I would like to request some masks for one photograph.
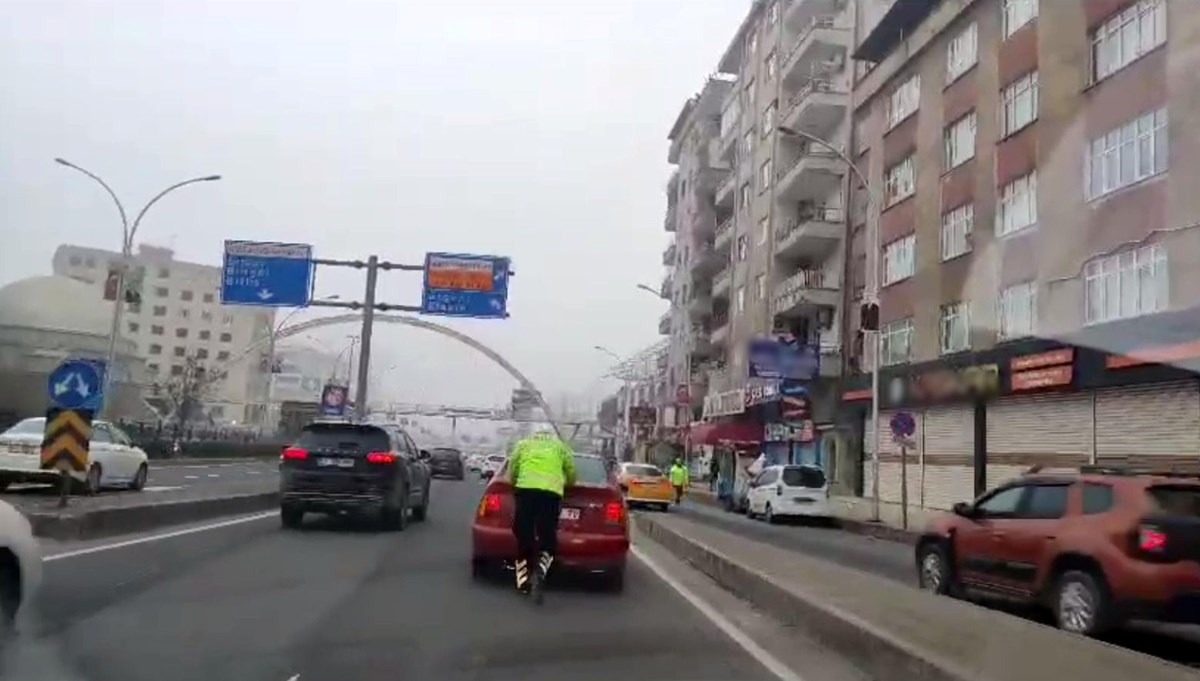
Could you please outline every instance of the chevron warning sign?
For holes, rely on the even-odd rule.
[[[41,450],[40,468],[82,472],[87,471],[92,418],[93,414],[92,410],[51,408],[47,413],[45,430]]]

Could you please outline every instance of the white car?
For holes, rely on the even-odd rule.
[[[89,464],[87,472],[71,472],[72,476],[84,493],[93,494],[103,488],[116,487],[140,490],[144,488],[148,474],[148,457],[119,427],[103,420],[97,420],[92,422],[92,435],[89,448]],[[14,483],[40,483],[53,484],[59,480],[59,472],[52,470],[41,470],[40,465],[40,450],[45,427],[45,417],[25,419],[0,435],[0,491]]]
[[[490,477],[495,475],[503,466],[507,459],[504,455],[493,454],[488,456],[483,460],[480,471],[481,476]]]
[[[42,556],[27,519],[8,503],[0,501],[0,634],[13,627],[18,612],[22,605],[29,602],[40,584],[42,577]]]
[[[829,491],[825,473],[820,467],[809,465],[772,465],[764,468],[750,483],[747,494],[747,515],[751,517],[760,516],[769,523],[782,516],[830,517]]]

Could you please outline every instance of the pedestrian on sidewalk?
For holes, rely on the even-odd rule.
[[[669,471],[669,475],[670,481],[674,489],[674,501],[675,505],[679,505],[684,491],[688,482],[688,471],[677,456]]]
[[[716,493],[717,480],[719,475],[719,466],[716,453],[715,452],[710,455],[709,470],[709,490]]]

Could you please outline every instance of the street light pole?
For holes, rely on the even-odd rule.
[[[97,175],[62,158],[54,158],[55,162],[62,166],[76,170],[97,182],[111,197],[118,210],[122,225],[121,259],[117,267],[116,289],[103,382],[102,394],[106,397],[103,408],[105,415],[111,415],[115,399],[108,395],[116,369],[116,350],[123,310],[125,303],[125,276],[132,254],[133,242],[142,219],[150,208],[168,193],[190,184],[221,180],[220,174],[193,178],[172,185],[161,191],[145,204],[130,225],[124,206],[110,186]]]
[[[867,197],[867,226],[868,264],[864,300],[867,305],[874,305],[878,311],[881,277],[879,211],[881,205],[872,186],[863,172],[843,151],[826,141],[809,133],[778,125],[777,130],[785,136],[799,138],[827,149],[840,158],[863,186]],[[876,313],[876,328],[872,330],[863,329],[865,347],[867,334],[870,334],[871,360],[872,488],[872,519],[878,523],[880,519],[879,471],[880,429],[879,417],[880,391],[881,337]],[[847,209],[850,203],[847,199]]]
[[[631,435],[632,431],[631,424],[631,407],[633,396],[633,386],[631,380],[627,377],[623,378],[625,397],[625,405],[623,419],[623,428],[624,444],[632,441]],[[603,353],[611,357],[618,363],[622,361],[621,357],[609,349],[599,345],[595,345],[594,349]],[[616,452],[617,459],[619,460],[623,457],[623,452]]]

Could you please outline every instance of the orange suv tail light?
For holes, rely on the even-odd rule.
[[[1138,527],[1137,536],[1137,545],[1138,549],[1146,553],[1155,554],[1160,554],[1165,552],[1167,544],[1167,534],[1160,529],[1149,525],[1142,525]]]

